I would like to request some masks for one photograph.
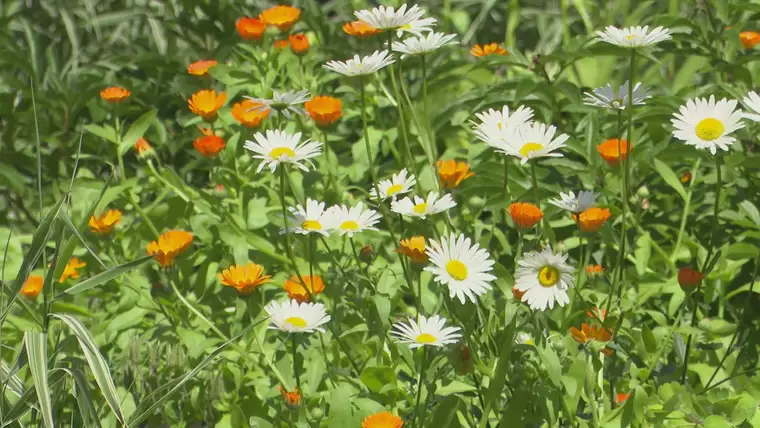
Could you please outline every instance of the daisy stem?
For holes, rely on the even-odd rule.
[[[535,160],[534,159],[531,163],[530,161],[531,168],[532,190],[533,190],[534,198],[536,205],[539,205],[540,203],[537,181]]]
[[[426,55],[422,53],[421,58],[422,86],[423,108],[423,112],[425,119],[428,135],[429,133],[429,148],[431,152],[432,158],[437,158],[437,147],[435,141],[435,136],[430,119],[429,112],[428,84],[427,77],[427,70]]]
[[[300,284],[303,284],[308,293],[308,289],[305,285],[306,284],[298,268],[291,248],[289,230],[288,221],[288,217],[285,198],[286,176],[285,165],[280,165],[281,170],[280,173],[280,183],[279,194],[284,225],[284,239],[285,249],[293,269],[295,272]]]
[[[428,160],[428,162],[432,171],[436,171],[434,159],[432,155],[432,149],[428,149],[424,143],[423,145],[423,134],[427,140],[428,139],[427,132],[423,127],[415,111],[414,107],[406,89],[406,86],[401,79],[399,83],[400,88],[405,100],[408,105],[413,120],[418,130],[420,137],[420,145]],[[413,161],[410,164],[410,171],[418,177],[420,176],[419,172],[414,169],[415,165]],[[418,179],[415,186],[420,194],[422,193],[421,184]],[[440,193],[440,185],[437,179],[434,184]],[[408,155],[411,160],[413,158],[410,151]],[[427,114],[425,110],[425,119],[427,122]]]
[[[418,387],[417,391],[415,409],[415,419],[419,418],[419,424],[413,424],[413,427],[418,427],[423,428],[424,426],[425,413],[424,410],[420,413],[420,403],[423,384],[423,376],[425,368],[426,368],[427,352],[426,346],[422,345],[422,356],[419,367],[417,387]]]
[[[371,149],[368,132],[366,101],[366,96],[364,76],[360,75],[361,112],[361,113],[365,146],[369,163],[368,167],[370,175],[376,194],[378,206],[381,204],[381,197],[374,169],[374,162]]]
[[[673,263],[677,259],[684,233],[690,210],[691,200],[692,197],[694,184],[697,179],[698,169],[702,159],[697,159],[697,160],[690,170],[694,172],[690,180],[680,225],[679,230],[675,244],[669,258],[670,262]]]
[[[411,151],[403,108],[401,101],[401,95],[399,91],[399,85],[397,84],[394,64],[390,64],[388,67],[390,75],[392,88],[394,92],[394,96],[399,117],[399,124],[405,148],[406,162],[409,166],[411,171],[415,171],[414,164],[414,160]],[[393,39],[393,29],[388,32],[388,50],[389,54],[393,53],[392,47]]]
[[[293,369],[294,375],[296,382],[296,389],[301,390],[300,375],[297,364],[297,339],[295,333],[291,333],[291,340],[293,359]]]

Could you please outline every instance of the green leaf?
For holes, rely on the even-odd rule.
[[[112,268],[104,272],[102,272],[79,283],[65,290],[59,295],[70,294],[77,294],[98,286],[119,276],[137,267],[153,258],[150,254],[137,259]]]
[[[392,367],[368,367],[362,372],[361,376],[362,384],[363,382],[372,393],[380,393],[381,390],[388,391],[387,385],[396,385],[396,376]]]
[[[711,415],[706,418],[703,422],[703,428],[732,428],[733,426],[726,418],[720,415]]]
[[[19,397],[23,396],[26,392],[25,386],[21,380],[16,374],[12,373],[12,371],[5,361],[0,360],[0,384],[7,385],[10,391]]]
[[[119,153],[123,155],[128,152],[131,147],[142,137],[152,122],[155,120],[157,112],[154,110],[145,113],[138,118],[129,128],[123,138],[119,147]]]
[[[118,420],[124,425],[125,421],[121,407],[119,398],[109,370],[108,364],[99,351],[94,339],[86,328],[75,318],[68,315],[58,314],[52,314],[52,316],[59,319],[69,326],[76,336],[95,379],[106,401]]]
[[[656,338],[654,334],[648,326],[644,326],[642,329],[642,338],[646,351],[650,353],[655,353],[658,347]]]
[[[115,129],[112,127],[102,126],[89,124],[84,126],[84,129],[96,136],[104,139],[115,144],[117,141],[117,137]]]
[[[501,339],[502,345],[495,371],[491,379],[490,384],[485,397],[483,415],[480,424],[481,428],[487,422],[492,404],[501,393],[505,383],[508,369],[511,364],[511,353],[514,342],[514,338],[516,330],[516,325],[517,317],[515,316],[506,328]]]
[[[636,250],[634,250],[636,271],[641,276],[645,275],[651,254],[651,237],[649,233],[644,233],[636,240]]]
[[[77,368],[57,368],[50,371],[60,370],[70,375],[75,380],[75,388],[72,393],[76,398],[80,413],[83,423],[86,428],[93,427],[101,427],[101,426],[93,400],[88,381],[83,371]]]
[[[47,352],[47,336],[45,333],[33,331],[24,332],[24,341],[31,375],[34,383],[39,405],[39,410],[45,427],[53,428],[54,426],[48,379]]]
[[[663,180],[680,195],[683,200],[687,200],[687,194],[682,184],[676,175],[670,167],[661,161],[655,158],[654,161],[654,165],[656,170]]]

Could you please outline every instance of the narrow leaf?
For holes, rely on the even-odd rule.
[[[70,375],[75,380],[75,388],[72,395],[76,398],[82,420],[85,428],[94,427],[100,428],[101,426],[93,400],[89,385],[88,380],[83,371],[77,368],[58,368],[51,371],[60,370]]]
[[[685,200],[687,199],[687,194],[682,184],[673,171],[670,167],[658,159],[654,159],[654,165],[656,170],[665,182],[672,188]]]
[[[124,136],[124,137],[119,148],[119,153],[123,155],[128,152],[131,147],[142,137],[150,125],[156,118],[156,110],[152,110],[145,113],[138,118],[129,128]]]
[[[24,333],[24,340],[28,359],[28,363],[35,387],[40,408],[40,412],[45,427],[53,428],[54,426],[48,379],[47,356],[47,335],[43,332],[29,331]]]
[[[91,289],[107,282],[135,268],[152,259],[153,256],[148,255],[112,268],[87,279],[65,290],[60,294],[77,294],[87,290]]]

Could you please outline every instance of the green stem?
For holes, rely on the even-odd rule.
[[[667,334],[664,338],[665,339],[652,360],[651,364],[648,371],[649,373],[647,379],[651,378],[654,372],[654,368],[663,354],[666,350],[670,340],[672,338],[673,334],[678,328],[682,317],[685,311],[684,312],[685,305],[681,305],[677,312],[676,317]]]
[[[587,363],[586,389],[586,393],[591,405],[592,420],[594,428],[600,426],[598,405],[598,401],[596,397],[594,385],[594,378],[587,374],[591,372],[587,367],[593,367],[593,358],[591,352],[586,351],[587,353],[587,358],[586,365]]]
[[[698,171],[701,161],[700,157],[691,168],[692,176],[686,198],[683,211],[677,238],[669,259],[671,263],[675,261],[678,256],[678,252],[680,248],[689,214],[694,184],[697,178]]]
[[[508,186],[509,184],[509,157],[505,155],[503,158],[504,170],[503,177],[503,194],[505,199],[509,202],[508,198],[509,194]]]
[[[426,56],[423,54],[421,57],[422,86],[423,108],[423,112],[429,137],[429,148],[434,159],[438,157],[436,141],[435,140],[435,133],[430,118],[429,111],[428,85]]]
[[[293,269],[294,270],[299,281],[304,287],[304,289],[308,291],[306,284],[297,266],[290,242],[288,219],[285,197],[286,177],[285,165],[280,165],[280,183],[279,194],[281,205],[281,209],[284,222],[284,233],[285,249]]]
[[[392,87],[399,117],[399,123],[407,158],[405,163],[408,164],[410,171],[415,171],[414,164],[414,160],[411,151],[403,109],[399,89],[396,78],[394,64],[390,64],[388,67],[390,75]],[[386,32],[388,33],[388,50],[389,54],[393,54],[392,47],[394,30]]]
[[[419,424],[412,425],[420,428],[424,428],[425,413],[424,409],[420,413],[420,402],[422,393],[423,383],[423,377],[424,371],[426,367],[427,354],[427,350],[424,345],[422,348],[422,358],[420,362],[419,368],[418,379],[418,388],[416,397],[415,412],[415,419],[419,418]]]
[[[365,146],[367,153],[369,163],[368,167],[370,175],[376,194],[378,206],[381,204],[381,197],[374,169],[374,162],[372,154],[368,132],[366,98],[366,91],[365,87],[364,76],[360,76],[361,113]]]
[[[294,375],[296,383],[296,386],[299,391],[301,390],[300,375],[297,364],[297,342],[296,333],[291,333],[292,354],[293,356],[293,367]],[[305,283],[304,286],[305,288]]]
[[[534,198],[536,205],[540,205],[539,191],[537,182],[536,167],[536,161],[535,159],[530,162],[531,168],[532,190],[533,190]]]

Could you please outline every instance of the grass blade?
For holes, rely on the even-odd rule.
[[[10,368],[5,361],[0,360],[0,381],[3,385],[7,384],[9,388],[13,393],[19,397],[23,396],[26,392],[25,386],[21,380],[17,375],[13,374]]]
[[[137,259],[112,268],[104,272],[102,272],[79,283],[65,290],[62,294],[77,294],[98,286],[127,272],[135,268],[152,259],[153,256],[148,255]]]
[[[125,426],[124,418],[119,399],[118,394],[109,370],[108,364],[99,351],[94,339],[90,333],[79,320],[68,315],[58,314],[52,314],[52,316],[62,321],[69,326],[76,336],[95,379],[102,393],[118,420]]]
[[[75,380],[75,389],[72,393],[76,399],[82,419],[83,424],[86,428],[93,427],[101,428],[100,420],[98,418],[97,412],[92,397],[87,378],[82,370],[75,368],[58,368],[51,370],[51,373],[60,370],[70,375]]]
[[[505,330],[504,336],[502,339],[502,347],[499,354],[499,357],[495,371],[485,397],[485,402],[484,409],[480,423],[481,428],[486,426],[488,421],[490,410],[493,403],[501,393],[505,383],[507,371],[511,363],[511,351],[514,343],[514,339],[516,328],[517,317],[515,316]]]
[[[40,332],[30,331],[24,333],[24,340],[28,358],[28,362],[31,374],[33,379],[42,418],[45,427],[52,428],[55,426],[53,421],[52,406],[48,378],[47,353],[47,334]]]

